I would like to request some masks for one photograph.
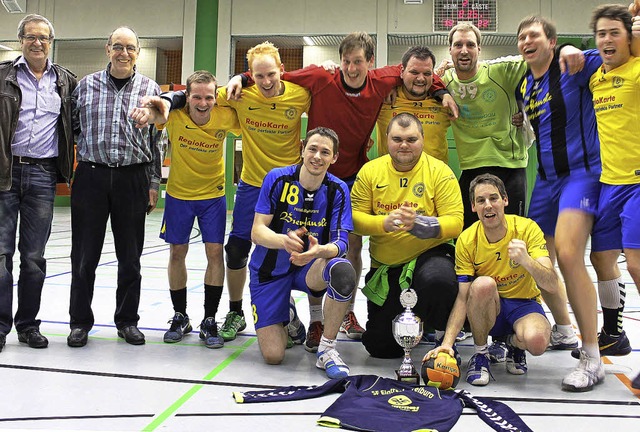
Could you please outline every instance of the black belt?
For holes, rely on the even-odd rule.
[[[23,156],[19,156],[13,155],[13,163],[33,165],[36,164],[41,165],[55,162],[56,158],[55,157],[49,158],[35,158]]]

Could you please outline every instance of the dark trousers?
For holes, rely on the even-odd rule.
[[[498,177],[504,182],[509,202],[504,213],[525,216],[525,210],[527,194],[527,187],[526,168],[484,167],[462,171],[459,181],[464,208],[464,230],[478,220],[477,214],[472,211],[470,199],[469,188],[472,180],[478,175],[487,173],[492,174]]]
[[[140,259],[143,250],[145,219],[149,196],[149,183],[144,164],[114,168],[96,164],[81,162],[76,169],[71,195],[72,248],[71,253],[72,274],[70,304],[70,327],[90,330],[94,323],[94,316],[91,308],[96,272],[104,243],[107,221],[110,217],[118,268],[116,298],[116,309],[113,321],[119,329],[129,325],[137,325],[139,319],[138,310],[141,286]]]
[[[413,311],[423,322],[425,327],[429,326],[438,330],[445,330],[449,315],[455,301],[458,291],[458,285],[454,267],[454,259],[455,251],[453,245],[443,244],[427,251],[418,257],[411,286],[416,292],[419,302],[413,307]],[[385,358],[397,358],[404,356],[404,351],[395,340],[392,331],[392,320],[404,310],[399,299],[401,291],[399,284],[399,278],[403,267],[390,268],[388,272],[389,290],[388,296],[382,307],[368,301],[368,319],[365,332],[362,338],[362,343],[372,357]],[[376,269],[371,269],[366,278],[367,282],[371,277]]]
[[[17,287],[18,306],[15,315],[15,326],[17,331],[21,332],[31,328],[39,328],[40,322],[36,317],[40,309],[42,289],[46,274],[45,247],[50,234],[56,187],[56,168],[55,159],[48,159],[36,164],[21,164],[14,161],[12,171],[12,188],[8,191],[0,191],[0,334],[6,334],[10,332],[13,322],[13,260],[16,247],[16,233],[18,229],[18,217],[20,221],[18,249],[20,253],[20,272]]]

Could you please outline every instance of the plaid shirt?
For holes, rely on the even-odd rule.
[[[161,161],[159,145],[159,133],[154,127],[136,128],[134,123],[128,116],[130,111],[139,104],[140,98],[146,95],[158,95],[160,91],[159,86],[152,80],[145,76],[135,72],[128,83],[119,91],[109,76],[110,63],[105,70],[94,73],[81,79],[73,94],[76,100],[76,106],[74,112],[74,129],[76,136],[78,162],[91,162],[114,167],[127,166],[137,164],[149,164],[149,172],[152,188],[158,190],[161,174]]]

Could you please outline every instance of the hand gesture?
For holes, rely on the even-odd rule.
[[[519,264],[522,265],[526,262],[527,259],[530,259],[530,255],[528,253],[525,242],[519,239],[514,239],[509,242],[508,248],[508,252],[510,259]]]
[[[237,101],[241,99],[242,95],[242,79],[240,76],[236,75],[229,81],[226,87],[227,93],[227,100],[235,100]]]
[[[297,252],[291,252],[290,262],[295,265],[299,266],[303,266],[307,264],[313,260],[317,257],[320,251],[320,246],[317,239],[312,235],[308,235],[309,243],[308,250],[301,253]]]
[[[579,72],[583,69],[584,65],[584,53],[579,49],[570,45],[567,45],[562,48],[559,54],[559,62],[561,73],[568,71],[572,75]]]
[[[442,106],[448,110],[448,116],[450,120],[456,120],[459,116],[459,109],[453,97],[449,94],[445,94],[442,98]]]
[[[294,231],[293,229],[283,236],[285,236],[284,241],[284,247],[285,251],[292,255],[295,252],[299,253],[303,252],[304,248],[304,242],[302,239],[307,233],[306,227],[300,227]]]
[[[384,230],[387,232],[404,231],[408,231],[412,229],[415,221],[416,215],[415,211],[410,206],[403,205],[398,209],[393,211],[384,219],[383,224]]]
[[[339,71],[340,65],[331,60],[326,60],[319,66],[323,68],[323,69],[331,74],[335,74],[338,69]]]

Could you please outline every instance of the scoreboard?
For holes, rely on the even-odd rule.
[[[471,22],[482,31],[497,31],[497,0],[434,0],[434,32],[447,32],[458,23],[463,22]]]

